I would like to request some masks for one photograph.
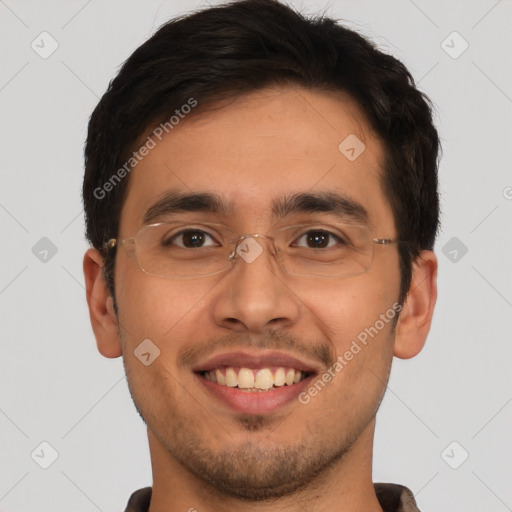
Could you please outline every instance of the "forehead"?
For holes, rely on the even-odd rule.
[[[143,224],[148,211],[167,193],[210,193],[221,198],[227,208],[218,208],[219,220],[250,221],[252,228],[263,227],[276,214],[275,201],[299,193],[338,194],[364,207],[368,212],[370,226],[388,224],[388,228],[393,227],[391,211],[380,186],[382,153],[381,143],[372,133],[361,111],[347,95],[338,92],[312,91],[299,88],[280,87],[263,90],[201,111],[200,98],[196,107],[200,113],[184,119],[160,140],[155,139],[155,147],[131,170],[127,194],[121,217],[121,232],[136,229]]]

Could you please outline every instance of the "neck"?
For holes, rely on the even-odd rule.
[[[288,511],[293,512],[319,512],[337,510],[352,512],[363,510],[367,512],[382,512],[373,487],[372,478],[372,461],[375,420],[372,420],[357,440],[345,454],[322,472],[305,488],[277,499],[261,501],[244,501],[222,493],[207,482],[192,474],[173,457],[156,437],[148,427],[148,434],[153,476],[153,490],[149,512],[195,512],[231,512],[235,510],[242,512]]]

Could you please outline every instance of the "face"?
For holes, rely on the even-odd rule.
[[[148,425],[153,450],[225,493],[244,498],[274,497],[293,491],[352,454],[369,450],[373,429],[373,419],[385,389],[393,353],[394,339],[390,312],[399,295],[400,272],[396,245],[375,246],[373,263],[368,272],[338,280],[285,274],[265,244],[263,253],[250,263],[239,256],[224,273],[193,279],[166,279],[141,272],[133,253],[118,248],[115,275],[120,341],[130,389],[136,406]],[[366,223],[373,238],[394,238],[396,234],[392,212],[381,186],[383,147],[372,134],[359,109],[345,95],[280,87],[261,91],[180,123],[132,171],[126,200],[122,210],[119,239],[133,237],[144,224],[145,213],[168,193],[208,193],[218,195],[226,210],[161,212],[152,222],[165,222],[180,217],[197,227],[204,221],[226,224],[239,234],[271,234],[281,227],[307,222],[323,227],[356,222],[348,213],[343,220],[334,212],[293,210],[283,217],[274,215],[274,203],[297,194],[336,194],[366,210]],[[146,366],[133,353],[143,340],[149,339],[161,354]],[[357,137],[366,147],[357,158],[338,147],[350,135]],[[254,377],[259,388],[275,382],[271,390],[257,391],[237,388],[251,385]],[[283,371],[278,368],[301,381],[282,385]]]

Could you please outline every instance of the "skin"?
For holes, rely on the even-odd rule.
[[[132,254],[118,249],[115,274],[118,318],[100,271],[104,262],[96,249],[89,249],[84,256],[84,270],[91,321],[99,352],[106,357],[123,357],[132,396],[147,425],[153,473],[151,512],[187,510],[192,507],[199,511],[256,510],[322,511],[331,509],[381,511],[372,484],[372,451],[376,412],[386,387],[393,356],[410,359],[422,349],[429,330],[436,298],[437,259],[431,251],[423,251],[414,265],[411,288],[394,332],[389,322],[334,379],[305,406],[294,400],[269,415],[241,415],[216,400],[199,385],[189,366],[180,363],[183,350],[208,347],[209,355],[241,347],[271,347],[295,354],[313,363],[321,375],[328,367],[315,354],[322,348],[334,356],[343,355],[360,332],[373,324],[398,300],[400,277],[397,247],[376,247],[373,264],[368,273],[340,280],[299,279],[282,273],[267,251],[250,265],[241,260],[226,274],[184,281],[149,276],[140,270]],[[119,238],[132,237],[140,229],[144,212],[166,190],[217,192],[232,202],[234,215],[209,219],[230,224],[239,233],[268,233],[275,224],[268,209],[273,198],[295,192],[335,191],[343,193],[365,205],[375,237],[396,237],[393,213],[381,186],[383,146],[373,134],[359,108],[344,94],[283,87],[263,90],[182,122],[132,171],[121,218]],[[351,133],[363,141],[367,149],[352,163],[337,149],[341,141]],[[149,366],[142,365],[132,352],[147,337],[160,348],[161,355]],[[313,214],[322,223],[325,214]],[[292,216],[287,223],[301,220]]]

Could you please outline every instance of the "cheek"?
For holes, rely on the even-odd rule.
[[[119,319],[123,336],[123,342],[133,348],[144,339],[150,339],[161,348],[173,352],[173,341],[182,339],[184,333],[191,334],[197,327],[197,320],[209,297],[209,289],[214,287],[215,283],[210,282],[208,286],[200,280],[171,280],[154,277],[146,274],[134,265],[120,264],[116,271],[116,299],[119,310]]]
[[[188,376],[180,373],[176,367],[176,359],[180,348],[196,336],[199,324],[198,317],[203,318],[202,310],[208,297],[208,290],[204,284],[155,278],[142,273],[138,268],[132,272],[119,273],[120,277],[117,282],[116,293],[120,317],[123,359],[130,391],[138,410],[153,423],[158,422],[162,412],[161,400],[167,404],[165,410],[171,410],[179,416],[187,412],[187,403],[183,403],[183,390],[189,385]],[[144,364],[141,354],[149,352],[149,365]]]
[[[341,407],[348,414],[343,405],[358,403],[371,413],[380,400],[388,376],[393,354],[394,336],[392,330],[394,320],[399,312],[400,307],[396,302],[399,290],[398,269],[388,273],[373,272],[340,281],[338,286],[312,286],[308,294],[308,304],[317,319],[317,323],[331,343],[337,358],[338,364],[331,368],[333,392],[325,394],[325,400],[329,403],[329,407]]]
[[[370,272],[366,274],[321,285],[316,283],[308,289],[307,294],[303,292],[301,296],[317,319],[318,323],[330,340],[338,353],[343,353],[358,336],[364,340],[364,334],[369,328],[374,332],[375,325],[381,335],[387,338],[391,331],[392,320],[397,313],[395,304],[399,294],[399,277],[397,268],[384,273]],[[380,318],[385,315],[384,321]]]
[[[333,416],[340,414],[349,422],[371,417],[375,412],[384,391],[392,362],[394,341],[393,322],[400,310],[400,306],[396,302],[399,286],[390,286],[386,279],[380,282],[365,276],[360,276],[341,282],[339,288],[333,287],[330,292],[316,287],[314,292],[309,295],[311,304],[315,304],[315,315],[322,324],[335,352],[337,360],[327,373],[331,376],[321,375],[331,382],[326,385],[331,391],[317,394],[322,396],[317,405],[333,412]],[[316,389],[323,389],[323,385],[317,382]]]

